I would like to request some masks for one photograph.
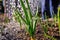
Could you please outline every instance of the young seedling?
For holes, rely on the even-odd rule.
[[[50,39],[53,40],[58,40],[52,36],[50,36],[45,33],[44,34],[45,37]]]
[[[13,15],[15,20],[19,22],[20,24],[20,28],[22,28],[22,21],[20,17],[17,13],[16,10]]]
[[[60,35],[60,6],[58,6],[58,14],[57,12],[58,19],[58,23],[59,33]]]
[[[52,36],[47,35],[48,29],[48,19],[46,15],[46,14],[45,12],[46,23],[43,25],[41,24],[44,31],[44,35],[47,39],[48,38],[52,40],[57,40]]]
[[[27,26],[26,29],[30,35],[31,37],[31,40],[36,40],[33,38],[36,30],[36,23],[37,23],[37,18],[36,17],[37,17],[37,13],[38,13],[38,7],[37,7],[37,12],[36,12],[36,15],[34,17],[32,16],[32,12],[31,13],[30,6],[29,6],[29,3],[28,0],[26,0],[27,6],[28,7],[28,10],[26,9],[25,5],[24,5],[23,0],[20,0],[21,5],[24,12],[24,16],[25,16],[25,18],[22,17],[21,12],[18,9],[15,10],[15,14],[20,16],[19,17]],[[20,20],[18,19],[20,23]],[[18,18],[18,17],[17,17]]]

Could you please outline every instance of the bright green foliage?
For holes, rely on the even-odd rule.
[[[58,14],[57,12],[58,20],[59,32],[60,34],[60,5],[58,8]]]
[[[21,5],[24,12],[24,16],[25,16],[25,18],[22,17],[21,12],[18,9],[15,10],[15,14],[18,15],[17,19],[18,19],[18,22],[20,22],[20,19],[28,26],[26,27],[27,29],[26,30],[28,30],[28,33],[30,34],[30,36],[32,36],[33,37],[36,29],[37,18],[36,18],[37,17],[37,13],[38,13],[38,8],[37,8],[37,11],[35,17],[32,16],[32,13],[30,9],[29,3],[28,0],[26,0],[27,6],[28,7],[28,10],[26,8],[23,2],[23,0],[20,0]],[[19,18],[21,18],[19,19]]]
[[[41,24],[44,31],[44,34],[45,38],[48,38],[52,40],[58,40],[53,37],[54,36],[50,36],[46,33],[48,32],[48,27],[51,27],[47,25],[49,24],[48,17],[46,16],[46,12],[45,14],[45,20],[43,20],[43,23],[41,23],[42,21],[39,23]],[[51,26],[52,26],[52,25],[51,24]]]
[[[19,14],[16,13],[18,13],[16,9],[15,14],[12,15],[16,18],[14,19],[20,23],[20,27],[22,27],[22,21]]]
[[[56,39],[52,36],[50,36],[45,33],[44,32],[44,36],[52,40],[58,40]]]
[[[54,16],[55,23],[58,22],[59,34],[60,32],[60,7],[59,5],[57,15]]]
[[[54,19],[55,23],[58,22],[59,33],[60,35],[60,7],[59,5],[57,15],[54,16]]]
[[[17,17],[18,22],[22,23],[21,22],[21,19],[26,25],[26,29],[30,35],[31,36],[33,37],[36,30],[36,25],[38,18],[37,13],[38,15],[38,6],[37,9],[36,14],[33,18],[32,13],[33,12],[31,12],[28,0],[26,0],[27,5],[28,9],[28,11],[26,8],[23,2],[23,0],[20,0],[21,5],[24,12],[24,16],[26,17],[22,17],[21,12],[17,9],[15,10],[15,14]],[[46,35],[46,34],[48,31],[48,29],[46,25],[47,25],[48,25],[48,21],[47,23],[46,21],[47,24],[45,25],[41,25],[43,26],[44,32],[45,34],[44,35],[49,38],[54,39],[54,38]],[[46,18],[47,20],[47,17]]]

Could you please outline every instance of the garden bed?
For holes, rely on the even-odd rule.
[[[11,22],[5,25],[3,25],[1,24],[3,28],[3,32],[1,34],[0,38],[3,38],[0,40],[4,39],[5,40],[31,40],[31,38],[28,32],[27,33],[25,28],[23,28],[21,29],[19,24],[15,22]],[[44,26],[45,24],[48,29],[48,32],[46,34],[49,36],[51,36],[57,39],[58,40],[60,40],[60,36],[58,27],[58,23],[54,23],[53,21],[49,21],[48,24],[49,25],[46,25],[46,21],[43,21],[42,23]],[[44,31],[40,23],[37,23],[36,30],[34,37],[36,40],[52,40],[52,39],[45,36],[44,35]],[[51,23],[51,24],[50,25],[50,23]],[[51,25],[52,24],[54,25]]]

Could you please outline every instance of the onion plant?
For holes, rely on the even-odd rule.
[[[43,24],[40,22],[41,25],[41,24],[44,31],[44,36],[45,36],[45,38],[48,38],[52,40],[57,40],[53,36],[50,36],[47,33],[48,32],[48,24],[50,23],[48,22],[48,17],[46,16],[46,13],[45,13],[45,20],[43,20]],[[45,21],[46,20],[46,21]]]
[[[20,26],[21,29],[22,27],[22,21],[20,17],[19,16],[21,15],[17,14],[17,11],[15,11],[13,15],[15,20],[19,22]]]
[[[26,0],[27,8],[29,9],[26,9],[26,7],[23,2],[23,0],[20,0],[21,5],[24,12],[24,16],[26,17],[22,17],[21,13],[16,7],[15,13],[17,16],[18,22],[20,22],[22,20],[26,25],[26,29],[29,34],[30,34],[31,38],[31,40],[36,40],[33,38],[36,30],[36,27],[37,19],[38,15],[37,17],[38,11],[38,6],[37,8],[36,15],[33,17],[32,13],[30,9],[30,6],[28,0]],[[50,37],[46,35],[46,34],[48,30],[46,26],[47,25],[43,25],[44,33],[44,35],[48,37],[48,38]],[[48,22],[47,23],[48,25]]]
[[[30,6],[28,0],[26,0],[27,8],[28,8],[28,10],[26,9],[26,6],[24,5],[23,0],[20,0],[21,5],[24,12],[24,15],[25,17],[22,17],[21,12],[18,9],[15,10],[15,13],[16,15],[20,15],[17,18],[19,19],[18,22],[20,22],[20,19],[26,24],[27,27],[26,27],[27,29],[26,30],[27,30],[31,37],[31,40],[35,40],[33,38],[34,37],[34,34],[36,29],[36,23],[37,23],[37,20],[36,17],[37,17],[37,13],[38,13],[38,7],[37,7],[37,12],[36,12],[36,15],[33,17],[31,10],[30,10]],[[19,18],[20,18],[20,19]]]
[[[58,19],[58,23],[59,33],[60,35],[60,6],[58,6],[58,14],[57,12]]]
[[[60,35],[60,6],[58,6],[58,10],[57,15],[54,16],[55,23],[58,22],[59,33]]]

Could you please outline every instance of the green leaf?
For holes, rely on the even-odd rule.
[[[28,7],[30,18],[31,20],[32,18],[32,13],[30,7],[28,0],[26,0],[27,5]]]
[[[20,18],[22,21],[25,22],[26,25],[26,28],[28,31],[30,35],[31,36],[33,37],[36,30],[37,17],[38,17],[37,14],[38,14],[38,9],[35,16],[34,16],[34,18],[32,17],[32,13],[30,9],[29,3],[28,0],[26,0],[27,6],[28,7],[28,10],[26,9],[25,5],[24,5],[23,0],[20,0],[20,3],[21,3],[22,8],[24,12],[24,16],[25,16],[25,18],[22,17],[21,12],[16,7],[15,14],[17,15],[17,18],[19,23],[20,22]],[[35,19],[34,19],[35,18]]]
[[[59,32],[60,35],[60,5],[58,8],[58,13],[57,14],[58,18],[58,22]]]
[[[14,14],[18,14],[23,21],[27,24],[28,24],[25,19],[24,19],[20,13],[21,12],[16,9],[16,12],[18,12]]]
[[[26,19],[28,24],[30,25],[30,22],[29,18],[28,13],[24,4],[22,0],[20,0],[21,5],[23,9]]]

